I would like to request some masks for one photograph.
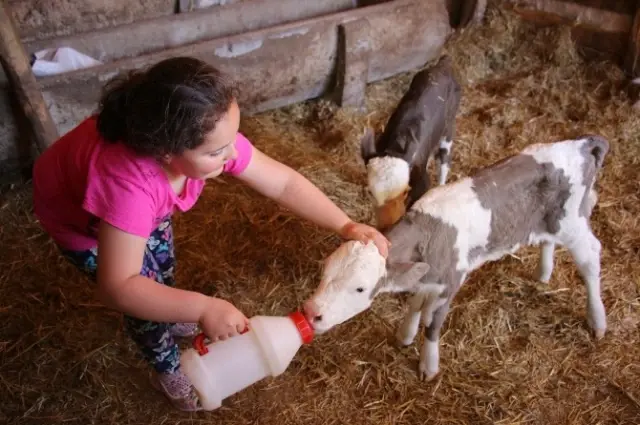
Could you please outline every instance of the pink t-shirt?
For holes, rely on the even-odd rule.
[[[154,159],[139,157],[124,145],[105,142],[97,132],[95,117],[90,117],[59,139],[37,159],[33,172],[33,193],[34,211],[44,229],[61,247],[72,250],[85,250],[97,246],[97,225],[101,219],[124,231],[147,238],[163,219],[177,210],[187,211],[195,204],[205,184],[204,180],[187,179],[182,194],[176,194],[161,167]],[[226,163],[224,169],[227,174],[238,175],[248,166],[252,153],[252,144],[238,132],[235,144],[238,153],[237,158]]]

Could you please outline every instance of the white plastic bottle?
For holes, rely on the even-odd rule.
[[[313,328],[301,312],[294,312],[285,317],[267,316],[255,316],[250,319],[249,329],[244,333],[225,340],[205,345],[205,335],[201,334],[194,339],[194,348],[187,349],[181,355],[181,368],[197,390],[202,405],[205,410],[217,409],[225,398],[242,390],[267,376],[277,376],[284,372],[301,346],[310,343],[314,336]]]

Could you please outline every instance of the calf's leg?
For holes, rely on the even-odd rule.
[[[398,329],[396,336],[399,343],[403,346],[408,346],[413,342],[419,328],[421,312],[424,296],[422,293],[416,293],[408,300],[408,310],[401,325]]]
[[[421,348],[420,354],[419,373],[419,379],[428,381],[433,379],[439,372],[439,340],[441,328],[449,311],[452,297],[436,300],[440,304],[434,311],[429,325],[425,327],[425,339]]]
[[[571,241],[567,246],[574,260],[586,286],[587,296],[587,302],[588,322],[594,333],[597,339],[604,337],[606,330],[606,312],[601,297],[600,272],[600,262],[601,244],[586,223],[573,232]]]
[[[440,140],[440,145],[436,155],[435,155],[438,161],[438,181],[439,185],[444,185],[446,182],[450,168],[451,158],[451,152],[453,141],[452,134],[448,134]]]
[[[411,188],[409,192],[408,200],[407,205],[408,210],[429,188],[430,184],[429,180],[429,176],[426,164],[414,164],[410,172],[410,184]]]
[[[543,242],[541,245],[540,257],[536,277],[539,281],[544,283],[548,283],[551,277],[554,266],[554,256],[555,244],[552,242]]]

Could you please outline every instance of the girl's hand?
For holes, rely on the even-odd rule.
[[[346,239],[357,240],[366,243],[370,241],[373,241],[377,247],[381,255],[386,259],[388,254],[390,243],[386,237],[381,234],[378,230],[366,224],[351,221],[343,226],[339,234]]]
[[[239,334],[246,330],[249,324],[249,321],[242,312],[230,303],[222,299],[210,297],[199,319],[199,324],[205,334],[212,343],[218,340],[224,340]]]

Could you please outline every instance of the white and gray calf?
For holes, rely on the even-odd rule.
[[[487,262],[496,260],[525,246],[541,245],[541,252],[537,278],[546,283],[552,275],[554,245],[564,245],[571,254],[586,285],[588,321],[597,338],[603,337],[606,330],[606,316],[600,293],[600,258],[601,244],[591,230],[590,217],[597,200],[594,184],[609,148],[608,142],[600,136],[585,136],[580,138],[552,143],[531,145],[518,154],[499,161],[474,175],[446,185],[433,188],[419,199],[399,222],[385,233],[392,244],[387,260],[380,256],[375,245],[350,241],[343,244],[326,259],[321,282],[315,293],[304,305],[305,312],[319,335],[369,308],[375,296],[383,292],[411,292],[409,310],[396,335],[405,346],[413,342],[421,320],[425,327],[425,341],[421,349],[420,378],[432,379],[439,372],[439,335],[452,301],[468,274]]]
[[[430,187],[428,168],[431,158],[435,156],[439,163],[439,185],[445,184],[450,166],[451,151],[455,130],[455,121],[461,97],[461,88],[453,73],[450,58],[445,55],[433,67],[418,72],[413,78],[409,87],[389,119],[382,134],[375,138],[372,130],[368,128],[361,142],[361,155],[367,170],[369,191],[372,196],[375,207],[378,227],[383,230],[396,223],[404,214]]]

